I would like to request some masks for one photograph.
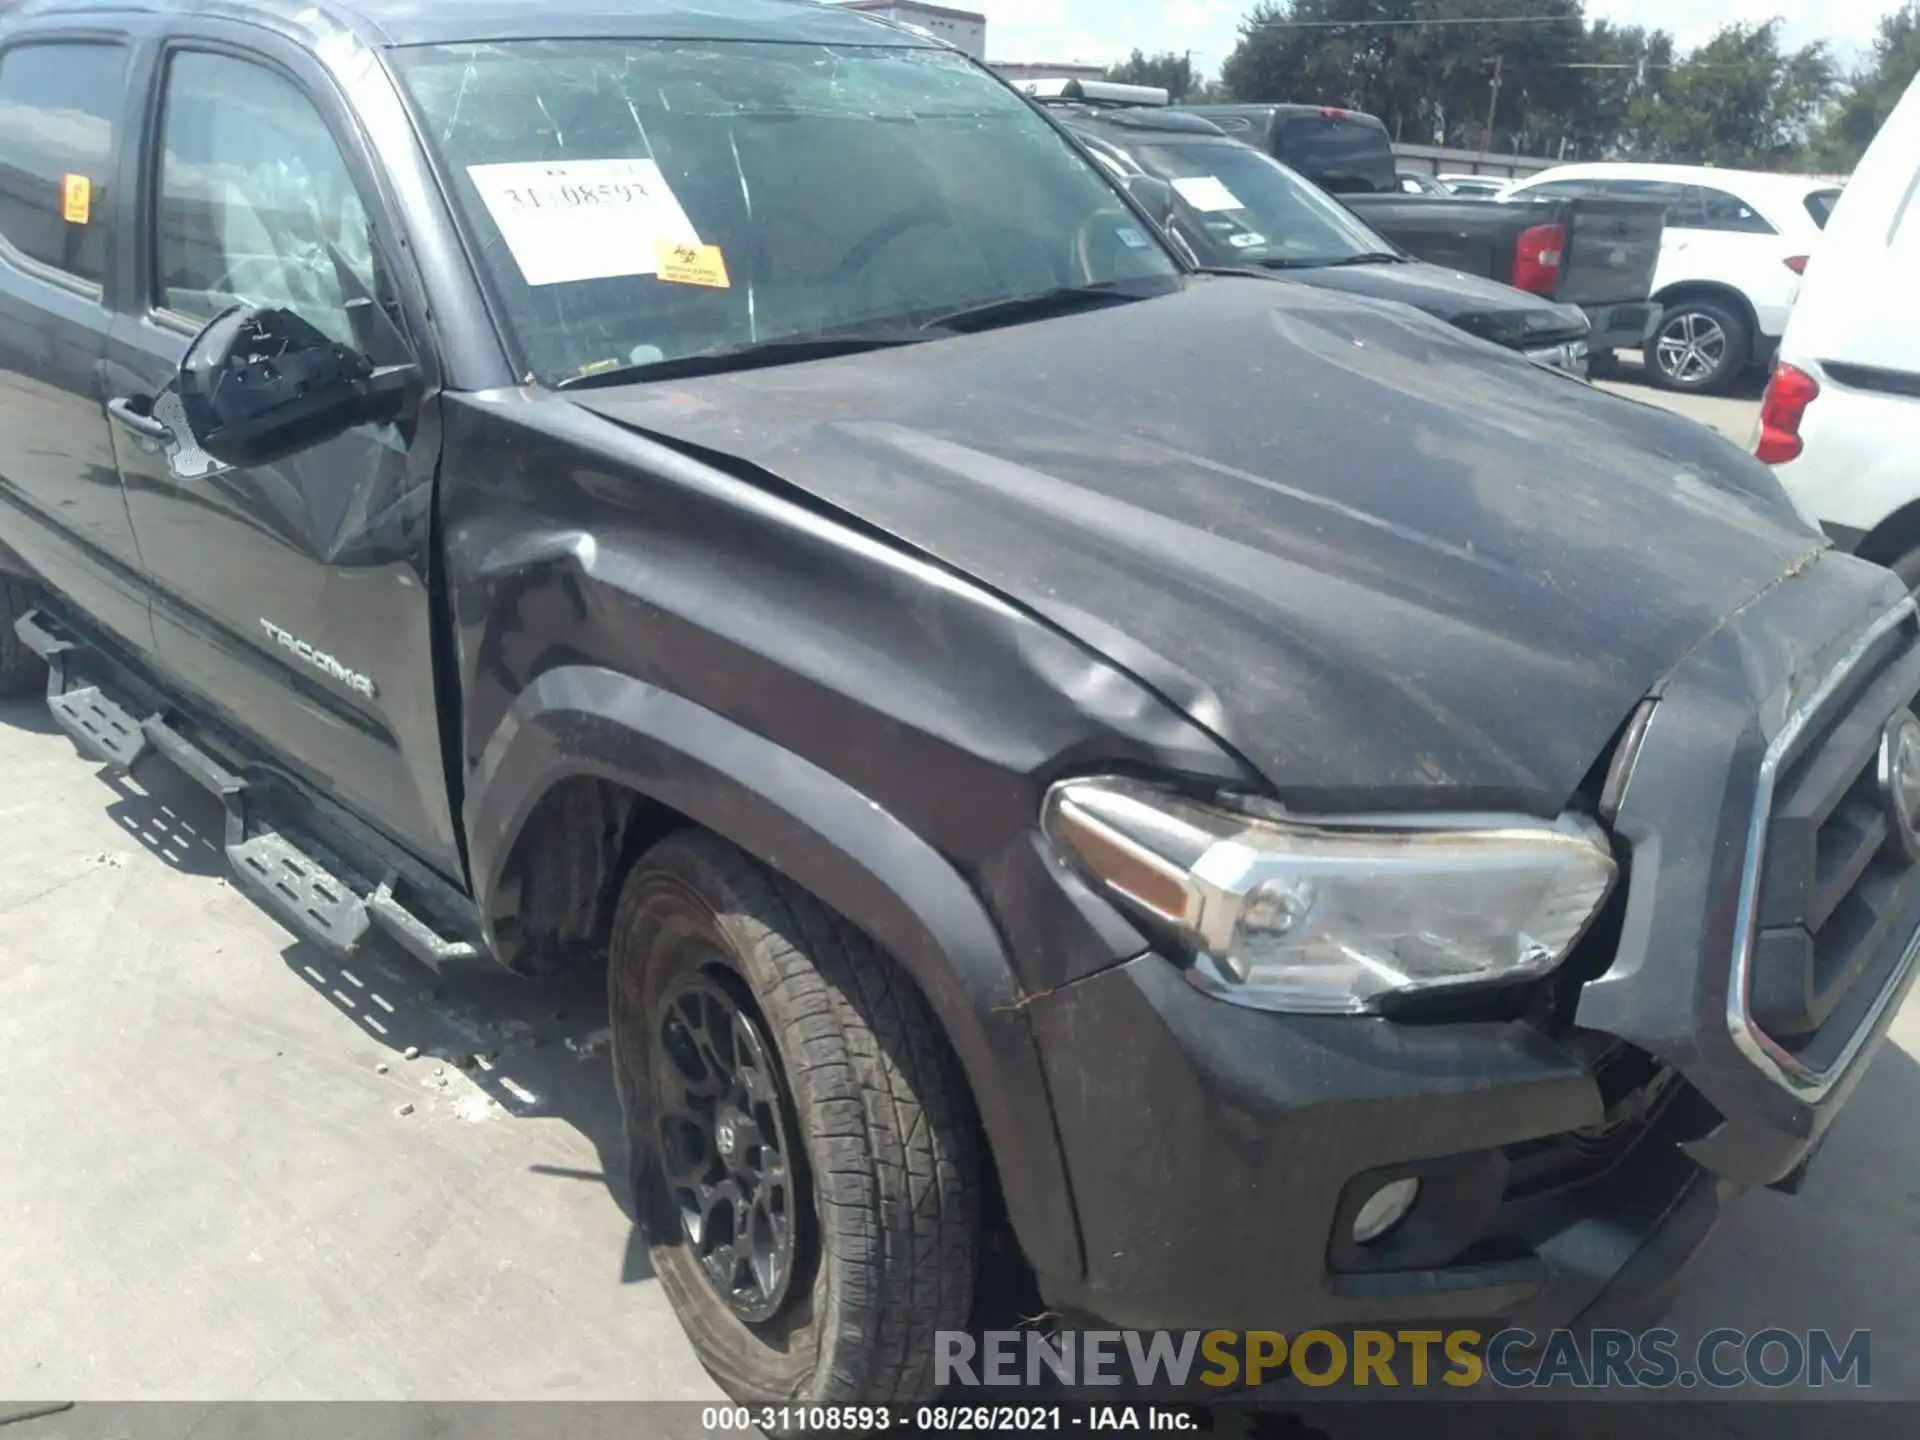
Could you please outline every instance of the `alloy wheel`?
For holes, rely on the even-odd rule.
[[[654,1083],[662,1166],[687,1240],[714,1290],[743,1322],[760,1323],[775,1316],[788,1295],[797,1263],[796,1153],[781,1096],[778,1065],[755,1006],[721,978],[704,971],[687,979],[668,996],[662,1011]]]
[[[1673,383],[1684,386],[1697,386],[1707,383],[1718,371],[1724,362],[1728,347],[1728,337],[1722,326],[1710,316],[1697,311],[1683,311],[1664,324],[1659,334],[1656,351],[1657,361],[1664,375]]]

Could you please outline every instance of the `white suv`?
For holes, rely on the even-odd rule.
[[[1667,388],[1699,392],[1723,390],[1748,369],[1770,364],[1797,298],[1801,275],[1841,188],[1832,179],[1673,165],[1597,163],[1559,166],[1518,182],[1500,198],[1509,200],[1603,194],[1657,200],[1667,204],[1666,228],[1651,297],[1663,307],[1663,315],[1645,344],[1648,379]]]
[[[1920,265],[1920,80],[1916,80],[1878,134],[1850,181],[1809,268],[1803,299],[1787,331],[1763,405],[1756,449],[1802,509],[1819,519],[1838,544],[1896,570],[1911,588],[1920,588],[1920,396],[1920,293],[1912,280]]]

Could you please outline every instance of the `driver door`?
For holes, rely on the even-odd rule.
[[[157,72],[159,94],[140,203],[146,237],[140,284],[111,330],[105,374],[116,454],[137,542],[152,581],[156,651],[169,678],[200,704],[308,782],[452,877],[460,876],[433,680],[429,562],[438,432],[431,403],[402,423],[363,426],[276,464],[223,470],[190,443],[172,387],[179,363],[200,327],[236,301],[285,308],[341,343],[365,348],[350,301],[369,294],[400,318],[377,224],[378,194],[341,103],[323,75],[296,49],[262,51],[258,30],[236,45],[211,21],[202,36],[174,40]]]

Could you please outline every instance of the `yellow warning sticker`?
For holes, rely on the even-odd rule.
[[[730,287],[730,280],[722,250],[716,245],[680,243],[663,243],[656,248],[657,277],[661,282],[726,289]]]
[[[83,225],[89,223],[91,207],[91,180],[85,175],[68,173],[62,176],[62,211],[64,220],[69,223]]]

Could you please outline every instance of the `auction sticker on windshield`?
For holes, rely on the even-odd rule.
[[[1245,208],[1237,196],[1218,177],[1206,176],[1175,179],[1172,184],[1177,193],[1196,209],[1207,212],[1241,210]]]
[[[656,274],[661,248],[702,243],[655,161],[626,159],[471,165],[467,171],[529,286],[539,286],[603,278]]]

